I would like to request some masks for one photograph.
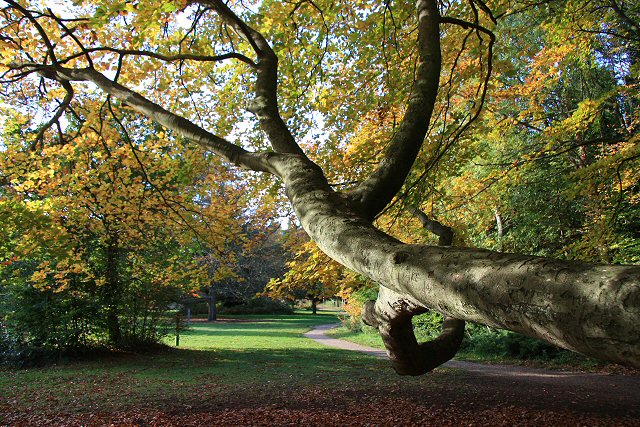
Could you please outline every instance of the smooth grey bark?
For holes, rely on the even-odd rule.
[[[636,367],[640,366],[640,266],[604,265],[557,260],[514,254],[507,254],[477,249],[404,244],[378,230],[348,205],[347,199],[333,191],[327,184],[319,168],[307,160],[296,156],[274,156],[271,161],[279,176],[283,177],[289,198],[304,228],[323,251],[342,264],[376,281],[383,288],[401,296],[406,304],[428,308],[457,319],[475,322],[523,333],[565,348],[601,359]]]
[[[421,148],[428,129],[438,91],[441,66],[440,35],[440,18],[437,2],[428,0],[416,0],[416,9],[418,32],[417,43],[418,61],[412,90],[409,96],[405,114],[382,159],[370,176],[347,194],[352,201],[352,206],[368,219],[373,220],[394,198],[404,183]]]
[[[390,360],[395,371],[401,375],[421,375],[434,369],[454,357],[461,345],[465,328],[465,321],[449,317],[443,319],[442,329],[440,335],[434,339],[426,342],[418,343],[415,336],[411,319],[416,315],[428,311],[422,306],[409,303],[403,295],[397,294],[381,286],[378,298],[374,301],[369,301],[363,308],[362,318],[365,323],[371,326],[376,327],[385,345]]]
[[[412,319],[414,315],[429,311],[422,306],[410,304],[400,295],[381,287],[377,300],[367,302],[363,308],[362,318],[365,323],[377,328],[385,345],[390,360],[396,372],[402,375],[420,375],[430,371],[454,357],[461,345],[465,329],[465,321],[449,317],[444,318],[440,335],[434,339],[423,343],[418,343],[413,329]],[[438,246],[451,246],[453,239],[453,230],[437,221],[429,218],[425,213],[415,207],[409,207],[409,211],[421,221],[423,227],[431,231],[439,237]]]

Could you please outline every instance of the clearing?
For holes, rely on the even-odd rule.
[[[181,347],[154,354],[125,354],[93,360],[40,368],[0,371],[0,425],[22,426],[63,425],[171,426],[306,425],[478,425],[496,426],[587,425],[592,426],[619,425],[640,426],[640,376],[567,373],[518,367],[505,368],[459,361],[421,377],[397,377],[386,360],[375,355],[328,347],[302,335],[310,329],[337,321],[333,315],[324,315],[246,316],[241,321],[197,323],[181,335]]]

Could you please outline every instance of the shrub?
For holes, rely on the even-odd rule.
[[[435,338],[440,334],[443,317],[441,314],[434,311],[430,311],[413,317],[412,321],[414,328],[414,332],[418,340],[429,340]]]
[[[502,357],[514,358],[524,360],[530,359],[547,360],[561,358],[562,354],[566,352],[557,347],[540,340],[536,339],[517,333],[475,325],[469,325],[472,333],[466,335],[462,345],[462,350],[466,352],[489,358]]]
[[[258,297],[241,304],[230,307],[221,306],[219,312],[222,314],[293,314],[293,309],[285,302],[264,297]]]
[[[346,304],[344,304],[343,308],[346,314],[344,316],[340,316],[343,325],[353,332],[361,332],[365,326],[361,319],[362,308],[367,301],[376,299],[378,291],[376,287],[363,287],[350,293],[347,300]]]

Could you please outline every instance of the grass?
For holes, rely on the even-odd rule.
[[[300,390],[316,387],[327,389],[344,388],[356,383],[359,387],[374,387],[378,384],[392,384],[400,380],[385,361],[359,353],[327,348],[301,335],[315,325],[337,322],[335,315],[331,313],[317,315],[301,314],[282,316],[238,316],[236,322],[196,322],[180,336],[180,348],[173,347],[154,354],[120,354],[93,360],[29,369],[5,369],[0,372],[0,412],[59,413],[80,413],[107,412],[181,405],[189,406],[201,401],[229,401],[240,395],[276,395],[282,390]],[[430,377],[429,382],[438,382],[438,375]],[[172,343],[175,337],[167,337],[167,343]]]
[[[363,331],[359,332],[355,332],[344,326],[340,326],[327,332],[326,334],[335,338],[342,339],[366,346],[382,349],[384,349],[384,345],[380,336],[374,329],[367,326],[363,326]]]

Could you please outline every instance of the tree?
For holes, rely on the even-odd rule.
[[[24,101],[16,111],[33,119],[31,143],[37,149],[41,140],[51,142],[57,133],[66,133],[62,116],[73,115],[76,91],[105,94],[121,108],[145,116],[165,128],[171,141],[188,140],[221,157],[228,164],[263,173],[282,185],[302,227],[327,256],[380,284],[378,300],[365,308],[365,319],[379,329],[398,373],[419,374],[434,368],[455,345],[463,320],[517,331],[604,360],[640,367],[640,268],[636,266],[589,264],[464,248],[404,243],[372,224],[389,205],[396,206],[398,193],[426,194],[431,176],[457,155],[481,113],[490,86],[496,19],[533,6],[497,3],[491,8],[484,2],[441,4],[434,0],[417,0],[415,4],[383,2],[334,3],[306,0],[294,4],[266,1],[236,5],[218,0],[183,2],[123,2],[87,1],[62,12],[26,7],[14,0],[5,0],[2,23],[5,93]],[[377,116],[394,125],[370,139],[374,156],[365,158],[353,172],[344,168],[339,155],[351,137],[367,138],[358,118]],[[441,337],[430,343],[417,344],[410,326],[412,316],[429,308],[448,316]],[[603,28],[616,25],[603,14],[597,16]],[[608,12],[621,6],[597,3]],[[254,118],[247,117],[240,105],[246,105]],[[622,15],[637,23],[627,8]],[[637,121],[635,109],[628,117]],[[128,126],[146,126],[134,121]],[[625,140],[635,141],[635,132]]]
[[[495,88],[486,100],[490,107],[476,127],[467,148],[468,158],[457,156],[459,170],[452,173],[442,172],[437,194],[432,199],[441,217],[463,229],[471,242],[479,246],[540,255],[565,257],[602,262],[638,262],[639,236],[633,224],[638,211],[635,201],[637,197],[637,144],[630,120],[637,112],[628,105],[635,96],[633,86],[622,83],[621,65],[613,51],[626,52],[632,50],[632,43],[620,45],[612,37],[594,36],[600,24],[593,25],[590,17],[569,13],[570,18],[549,17],[554,11],[542,8],[534,13],[513,15],[502,20],[500,31],[508,42],[501,46],[496,58],[493,83]],[[525,49],[533,53],[521,55]]]
[[[282,277],[274,276],[264,288],[264,295],[274,299],[283,299],[291,301],[306,299],[310,301],[313,314],[317,314],[317,304],[325,299],[331,298],[345,292],[357,286],[355,277],[343,267],[321,252],[315,244],[309,240],[303,230],[289,230],[287,237],[287,250],[294,255],[292,260],[287,263],[288,270]]]
[[[205,295],[209,309],[208,321],[216,320],[216,303],[219,299],[224,305],[232,305],[245,303],[256,297],[270,280],[283,274],[285,265],[285,251],[282,244],[283,239],[279,225],[265,221],[257,215],[249,217],[243,227],[243,235],[246,236],[246,241],[235,241],[232,250],[235,255],[233,260],[227,260],[227,269],[232,273],[222,277],[214,278],[204,287]]]
[[[125,347],[155,342],[162,335],[158,326],[169,305],[207,279],[208,273],[202,260],[205,247],[218,251],[212,256],[219,260],[223,257],[219,247],[227,245],[241,234],[234,213],[238,207],[210,194],[216,189],[207,181],[206,192],[200,186],[216,166],[209,161],[203,162],[191,148],[165,145],[157,134],[135,135],[121,132],[121,120],[88,99],[76,108],[84,114],[84,125],[94,130],[70,143],[51,146],[31,155],[25,152],[19,124],[7,121],[4,135],[5,149],[0,155],[1,175],[4,184],[0,189],[0,216],[3,220],[4,247],[0,253],[0,287],[10,295],[7,302],[8,322],[13,335],[19,336],[23,346],[50,348],[61,351],[98,344]],[[213,200],[203,203],[207,192]],[[221,278],[225,271],[216,271]]]

